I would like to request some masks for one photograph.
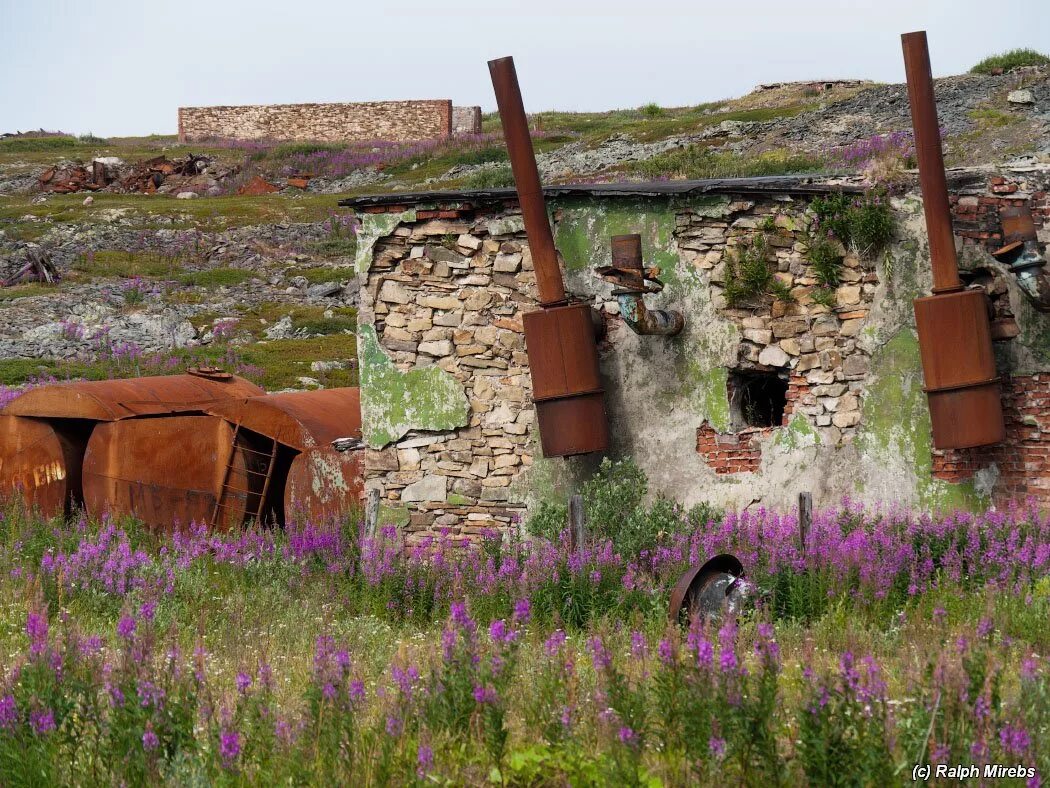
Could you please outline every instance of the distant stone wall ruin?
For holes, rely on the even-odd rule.
[[[452,130],[454,135],[475,135],[481,133],[482,115],[480,106],[470,106],[468,107],[453,107],[452,114]]]
[[[400,142],[448,138],[453,132],[453,108],[450,100],[407,100],[377,102],[201,107],[183,107],[178,110],[179,142],[192,142],[211,138],[244,140],[261,139],[338,142],[359,142],[377,140]]]

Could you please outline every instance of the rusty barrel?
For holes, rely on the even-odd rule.
[[[543,454],[547,457],[576,455],[608,450],[609,432],[590,306],[584,302],[550,308],[524,314],[523,322]]]
[[[286,521],[307,519],[316,520],[326,520],[344,516],[357,506],[363,489],[361,463],[357,452],[340,452],[331,448],[319,447],[304,451],[293,458],[285,480],[284,507]]]
[[[1000,381],[997,373],[992,346],[986,294],[981,290],[962,290],[914,300],[915,315],[926,391],[930,411],[934,446],[939,449],[961,449],[998,443],[1005,439],[1005,427],[1001,403]]]
[[[208,415],[178,415],[162,417],[130,419],[96,425],[88,443],[83,465],[83,489],[85,506],[91,515],[98,516],[107,511],[115,515],[132,515],[156,530],[168,530],[197,521],[225,527],[242,523],[249,512],[258,510],[266,469],[259,452],[249,445],[247,434],[235,434],[234,427],[222,418]],[[214,522],[219,491],[226,489],[218,523]]]
[[[0,414],[0,497],[21,496],[28,507],[38,510],[45,517],[59,516],[69,512],[72,504],[81,499],[81,463],[89,427],[74,420],[53,421],[29,417]]]

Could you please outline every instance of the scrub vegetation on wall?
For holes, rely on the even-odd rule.
[[[794,300],[789,287],[775,277],[769,261],[769,248],[764,234],[758,234],[749,241],[726,255],[725,282],[725,296],[730,306],[737,306],[756,297],[769,296],[787,302]]]

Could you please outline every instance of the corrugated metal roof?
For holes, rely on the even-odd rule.
[[[548,198],[567,197],[602,197],[606,198],[686,196],[708,194],[741,194],[760,193],[821,194],[836,191],[863,192],[862,185],[832,179],[827,176],[815,174],[800,176],[778,176],[697,180],[676,180],[630,183],[570,184],[543,187],[544,196]],[[358,207],[429,203],[444,203],[456,201],[481,202],[517,199],[515,188],[495,188],[491,189],[451,190],[372,194],[342,199],[338,204],[344,207]]]

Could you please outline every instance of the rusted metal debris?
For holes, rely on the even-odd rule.
[[[26,253],[27,261],[18,271],[6,279],[0,281],[0,287],[8,287],[23,281],[34,281],[46,284],[56,284],[61,278],[48,253],[41,248],[30,248]]]
[[[129,172],[124,168],[122,174],[102,160],[93,161],[90,168],[78,164],[47,169],[37,178],[41,190],[56,193],[67,193],[105,189],[125,192],[154,193],[171,177],[190,179],[204,171],[212,161],[211,157],[198,154],[190,154],[174,160],[161,156],[141,162],[131,167]]]
[[[691,568],[684,573],[671,594],[669,612],[671,622],[677,624],[700,622],[710,624],[725,616],[738,616],[755,596],[754,588],[743,577],[743,566],[737,558],[729,554],[722,554],[714,557],[701,566]]]
[[[272,193],[279,191],[279,187],[267,181],[262,177],[257,175],[236,190],[238,195],[247,196],[255,196]]]
[[[524,314],[523,321],[542,447],[544,456],[567,456],[606,450],[610,444],[604,394],[598,368],[598,355],[591,307],[588,303],[570,302],[566,293],[541,187],[535,157],[513,59],[506,57],[488,62],[534,267],[542,310]]]
[[[680,333],[684,326],[684,317],[680,311],[660,310],[649,310],[644,300],[645,293],[660,293],[663,289],[663,283],[657,278],[661,270],[657,267],[644,269],[641,246],[641,236],[636,234],[613,236],[611,240],[612,265],[599,267],[595,270],[603,279],[615,285],[612,295],[616,296],[621,315],[628,326],[638,334],[672,336]]]
[[[1026,206],[1016,206],[1002,209],[1001,219],[1005,246],[992,253],[995,258],[1002,262],[1010,265],[1010,271],[1016,276],[1019,287],[1035,308],[1042,312],[1050,312],[1050,277],[1046,270],[1046,258],[1040,247],[1036,228],[1030,207]]]
[[[356,387],[267,396],[255,385],[218,370],[206,369],[188,375],[46,386],[32,390],[11,402],[0,414],[0,492],[16,492],[48,516],[62,514],[81,503],[95,517],[104,513],[133,515],[159,531],[198,521],[222,528],[250,521],[283,523],[294,515],[321,518],[343,515],[357,504],[362,489],[360,395]]]
[[[965,289],[959,277],[927,41],[925,31],[902,35],[908,90],[933,273],[933,295],[913,302],[935,447],[940,449],[972,447],[999,443],[1006,437],[1000,388],[991,341],[987,294],[981,288]]]

